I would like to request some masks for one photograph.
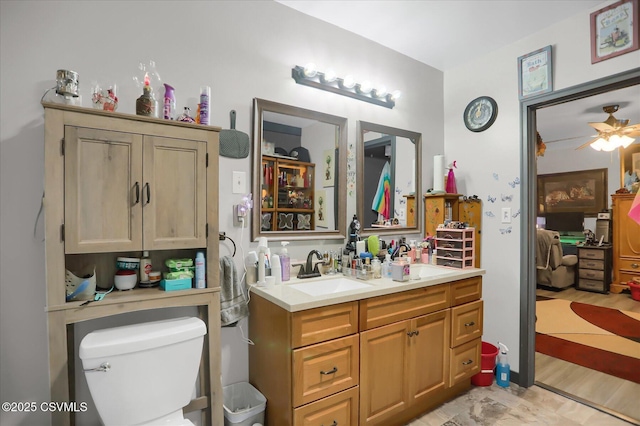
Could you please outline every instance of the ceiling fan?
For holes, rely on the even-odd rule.
[[[613,114],[618,111],[620,105],[608,105],[603,107],[603,111],[610,115],[604,122],[589,122],[588,124],[596,130],[599,134],[592,136],[594,138],[575,149],[578,150],[590,146],[599,151],[611,151],[619,147],[626,147],[634,142],[634,138],[640,136],[640,123],[629,125],[629,119],[616,119]]]

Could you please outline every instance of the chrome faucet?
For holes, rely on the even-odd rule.
[[[322,254],[317,250],[311,250],[307,256],[306,265],[301,265],[297,278],[309,278],[322,276],[319,271],[316,263],[315,268],[312,264],[313,258],[314,253],[318,260],[323,260]]]

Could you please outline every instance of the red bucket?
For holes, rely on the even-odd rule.
[[[489,343],[483,341],[481,351],[481,371],[473,376],[471,379],[471,383],[477,386],[491,386],[494,378],[494,369],[496,365],[496,358],[500,350],[495,346]]]
[[[634,278],[626,283],[629,285],[632,299],[638,301],[640,301],[640,278],[636,277],[634,277]]]

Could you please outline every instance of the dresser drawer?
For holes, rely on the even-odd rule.
[[[595,291],[600,292],[605,292],[609,290],[607,289],[604,281],[599,281],[580,278],[577,286],[579,289]]]
[[[455,347],[470,341],[481,337],[483,330],[483,301],[477,301],[451,308],[451,339],[450,346]]]
[[[360,314],[360,330],[362,331],[389,324],[399,321],[438,311],[450,307],[450,284],[442,284],[394,294],[382,296],[361,300],[359,308]]]
[[[482,278],[479,276],[458,281],[451,283],[451,306],[455,306],[481,299],[482,293]]]
[[[358,413],[359,387],[352,388],[295,409],[294,410],[294,426],[329,426],[334,425],[343,426],[357,426],[358,422]]]
[[[579,269],[579,278],[581,278],[593,280],[604,280],[604,276],[605,274],[603,270],[587,269]]]
[[[629,271],[636,275],[640,275],[640,259],[619,259],[617,263],[618,269]]]
[[[357,333],[358,329],[358,301],[352,302],[301,311],[292,314],[292,347],[295,348],[325,341]]]
[[[628,285],[627,283],[635,277],[636,277],[640,276],[640,272],[632,272],[620,271],[617,275],[618,283],[621,284],[623,283]]]
[[[591,259],[604,260],[605,258],[605,250],[595,249],[585,249],[579,248],[578,251],[578,257],[581,259]]]
[[[598,260],[584,259],[580,258],[578,264],[580,269],[589,269],[604,270],[605,264],[604,260]]]
[[[481,347],[481,339],[476,339],[476,340],[466,343],[450,350],[450,364],[449,387],[453,386],[471,377],[480,371]]]
[[[293,406],[298,407],[359,384],[359,334],[349,336],[299,349],[293,350]]]

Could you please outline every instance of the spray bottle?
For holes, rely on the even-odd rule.
[[[507,352],[509,351],[505,344],[498,342],[500,349],[498,357],[498,364],[496,368],[496,381],[499,386],[504,387],[509,387],[510,377],[510,366],[508,362]]]
[[[164,83],[165,89],[163,108],[163,118],[169,120],[173,119],[173,115],[175,114],[176,104],[174,90],[174,88],[168,84]]]

